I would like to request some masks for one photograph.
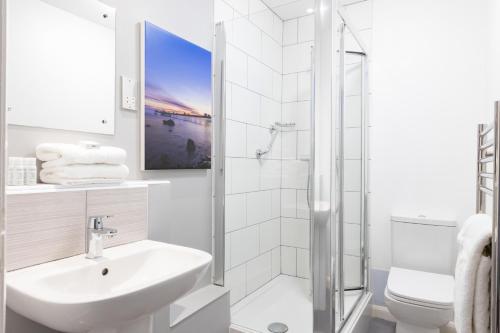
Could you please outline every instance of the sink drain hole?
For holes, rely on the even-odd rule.
[[[108,268],[104,268],[102,271],[102,275],[105,276],[107,275],[109,271]]]
[[[288,327],[286,324],[278,322],[274,322],[276,323],[272,323],[268,326],[268,330],[272,333],[284,333],[288,331]]]

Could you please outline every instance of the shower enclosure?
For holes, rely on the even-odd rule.
[[[221,22],[216,25],[214,61],[214,136],[213,283],[230,288],[232,327],[236,332],[322,332],[351,331],[363,324],[363,314],[370,299],[369,284],[367,202],[367,134],[368,66],[366,49],[346,14],[327,0],[316,0],[314,14],[281,18],[263,4],[258,6],[254,3],[247,8],[233,8],[224,2],[215,3]]]

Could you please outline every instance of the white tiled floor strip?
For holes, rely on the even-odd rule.
[[[268,333],[267,326],[273,322],[281,322],[286,324],[289,328],[288,333],[312,333],[313,322],[312,303],[310,293],[309,280],[283,275],[281,275],[276,278],[253,293],[246,297],[231,308],[232,323],[236,329],[239,328],[244,332],[249,332]],[[346,313],[353,305],[357,298],[354,294],[346,295]]]

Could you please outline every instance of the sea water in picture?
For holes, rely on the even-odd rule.
[[[144,170],[176,169],[209,169],[211,164],[212,113],[211,70],[211,53],[204,49],[148,22],[144,22],[143,35],[143,123],[143,150],[142,154]]]

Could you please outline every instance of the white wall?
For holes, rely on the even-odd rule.
[[[500,20],[500,0],[487,0],[488,23],[487,36],[488,36],[487,55],[488,94],[487,99],[487,106],[484,121],[487,122],[491,121],[492,117],[492,108],[495,101],[500,100]]]
[[[424,214],[428,216],[454,218],[460,223],[474,212],[475,198],[475,188],[476,127],[484,110],[490,106],[486,104],[485,37],[486,7],[480,3],[464,0],[421,1],[403,0],[375,0],[373,28],[372,86],[371,171],[371,227],[371,251],[373,268],[387,270],[391,265],[390,236],[390,214]]]
[[[167,218],[179,228],[183,228],[187,225],[195,225],[191,240],[186,245],[196,247],[211,252],[211,170],[177,170],[140,172],[140,139],[139,112],[124,111],[120,107],[119,79],[121,75],[136,79],[140,79],[139,48],[139,32],[137,24],[146,19],[211,51],[213,34],[213,1],[199,0],[176,0],[172,1],[150,0],[145,1],[133,0],[106,0],[105,2],[116,9],[116,109],[115,118],[116,128],[115,135],[100,135],[77,132],[17,126],[9,126],[8,132],[9,156],[34,156],[34,149],[37,144],[44,142],[54,142],[75,143],[81,140],[93,140],[108,145],[113,145],[126,149],[128,156],[126,164],[131,170],[130,179],[145,179],[152,178],[172,180],[172,211]],[[175,207],[196,207],[196,209],[180,209]]]
[[[34,156],[34,146],[42,142],[58,142],[73,143],[79,140],[93,140],[104,144],[120,146],[128,151],[127,165],[131,168],[130,179],[153,178],[167,179],[171,181],[171,199],[168,203],[169,212],[165,217],[165,223],[169,224],[171,238],[173,242],[211,252],[211,170],[182,170],[147,172],[140,172],[139,113],[123,111],[119,108],[119,100],[120,96],[117,84],[117,95],[115,120],[116,131],[114,136],[94,135],[85,133],[14,126],[9,126],[9,154],[15,156]],[[212,49],[213,27],[213,1],[201,0],[105,0],[107,4],[116,8],[116,67],[117,83],[120,75],[139,79],[139,36],[137,23],[145,19],[149,20],[162,27],[207,49]],[[10,326],[8,332],[23,333],[32,333],[33,329]]]

